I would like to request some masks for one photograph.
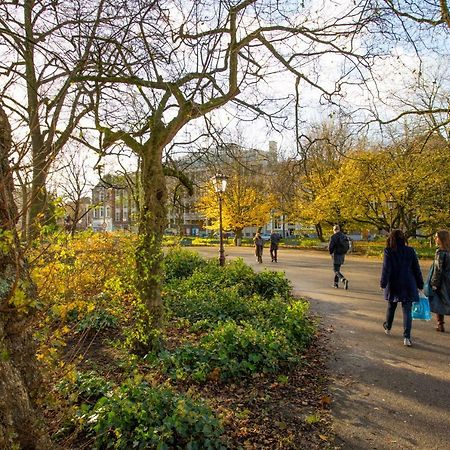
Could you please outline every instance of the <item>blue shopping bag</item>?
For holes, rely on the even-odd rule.
[[[419,298],[419,302],[413,302],[412,307],[412,318],[415,320],[427,320],[427,321],[431,320],[431,314],[429,302],[428,298],[424,296],[420,296]]]

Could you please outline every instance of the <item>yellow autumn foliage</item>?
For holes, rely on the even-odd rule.
[[[244,180],[238,176],[234,176],[229,179],[226,191],[223,195],[222,209],[223,225],[223,229],[227,231],[234,231],[237,235],[244,227],[258,227],[262,226],[269,221],[271,209],[275,206],[274,197],[263,192],[259,191],[246,180]],[[210,229],[218,229],[219,213],[219,208],[217,195],[211,186],[207,188],[205,193],[200,199],[197,205],[198,209],[210,220]]]
[[[89,314],[101,309],[121,321],[126,321],[134,298],[133,278],[134,260],[133,255],[136,236],[125,233],[86,233],[71,237],[66,235],[55,237],[39,248],[30,257],[34,260],[32,276],[37,286],[39,300],[41,305],[37,335],[40,343],[38,358],[50,365],[60,365],[60,351],[66,344],[65,340],[68,335],[72,335],[79,325]]]

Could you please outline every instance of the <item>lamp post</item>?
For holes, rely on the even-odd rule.
[[[391,195],[389,199],[387,202],[387,206],[390,212],[390,217],[389,232],[392,231],[393,223],[393,211],[396,207],[397,203]]]
[[[219,234],[220,238],[219,257],[219,262],[220,266],[225,266],[225,258],[223,242],[223,235],[222,212],[222,207],[223,193],[225,192],[228,178],[226,175],[218,173],[218,174],[214,175],[211,180],[212,182],[219,201]]]

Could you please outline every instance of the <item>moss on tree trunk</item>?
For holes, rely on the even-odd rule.
[[[163,254],[162,249],[162,236],[167,223],[167,216],[166,205],[167,195],[166,182],[160,156],[154,154],[158,152],[150,152],[142,159],[142,184],[143,200],[140,214],[139,231],[139,242],[136,251],[137,288],[140,299],[140,304],[145,307],[142,311],[141,319],[143,327],[139,345],[141,351],[154,348],[160,344],[160,332],[163,322],[163,307],[161,295],[162,269]]]
[[[33,309],[29,303],[35,299],[35,290],[20,250],[19,240],[16,231],[17,209],[12,196],[13,182],[8,160],[11,143],[11,131],[5,111],[0,106],[0,449],[20,448],[25,449],[49,449],[52,445],[43,430],[35,403],[41,384],[41,380],[35,356],[36,346],[32,336],[31,323],[33,315]]]

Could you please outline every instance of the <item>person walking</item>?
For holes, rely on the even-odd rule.
[[[428,292],[425,292],[429,298],[430,310],[435,314],[437,325],[436,330],[440,332],[444,332],[444,315],[450,315],[450,233],[446,230],[440,230],[434,236],[437,248],[432,266],[431,266],[427,284],[429,284]]]
[[[270,237],[270,253],[272,262],[277,262],[277,255],[279,243],[282,239],[280,234],[272,230]]]
[[[412,310],[412,303],[420,300],[418,290],[422,290],[424,285],[423,279],[418,260],[415,250],[407,245],[407,241],[402,230],[396,229],[391,231],[387,239],[385,248],[380,282],[380,286],[384,291],[384,297],[388,304],[386,312],[386,317],[383,327],[386,334],[390,335],[395,313],[398,303],[402,303],[403,317],[403,330],[404,346],[411,346]]]
[[[260,233],[261,232],[256,232],[254,237],[253,239],[255,247],[255,253],[257,260],[258,263],[262,263],[262,257],[264,245],[264,241]]]
[[[330,239],[328,247],[329,252],[332,257],[334,274],[334,280],[333,287],[338,289],[340,280],[343,283],[344,289],[348,290],[348,281],[341,272],[341,267],[345,260],[345,256],[349,249],[349,242],[348,238],[340,229],[340,225],[334,225],[333,230],[333,234]]]

